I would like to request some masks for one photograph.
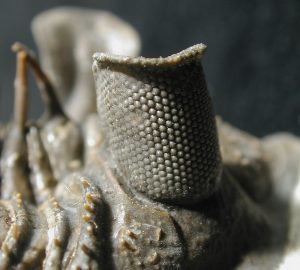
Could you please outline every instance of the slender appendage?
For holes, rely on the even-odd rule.
[[[27,78],[27,73],[26,60],[27,56],[26,53],[22,52],[18,52],[17,55],[17,59],[16,76],[14,84],[15,84],[15,95],[14,114],[15,122],[20,128],[22,130],[24,129],[27,117],[28,103],[28,92],[27,83],[28,85]]]
[[[28,63],[29,63],[35,77],[37,85],[40,90],[43,100],[46,105],[46,112],[49,117],[56,115],[64,115],[63,109],[57,97],[53,87],[49,79],[45,73],[44,73],[33,52],[24,45],[18,42],[12,46],[12,50],[16,52],[24,54]]]
[[[98,110],[102,121],[106,121],[112,153],[125,182],[130,190],[139,192],[154,200],[177,204],[191,204],[208,197],[215,191],[218,185],[222,168],[216,128],[211,100],[208,93],[200,59],[206,47],[201,43],[168,58],[147,59],[142,57],[136,58],[109,55],[101,53],[95,54],[93,67],[96,83],[98,99]]]
[[[60,179],[73,168],[77,167],[81,165],[79,161],[82,151],[81,147],[82,147],[81,133],[79,127],[66,116],[51,83],[49,79],[40,66],[33,52],[20,43],[15,43],[12,47],[13,51],[20,53],[25,53],[27,61],[32,70],[41,93],[42,99],[46,106],[46,110],[43,116],[38,121],[39,126],[42,126],[41,131],[41,136],[43,147],[44,147],[49,158],[53,173],[56,179]]]
[[[1,173],[1,197],[5,199],[9,199],[13,197],[16,192],[20,192],[24,198],[31,202],[33,198],[27,172],[27,152],[25,138],[25,129],[27,118],[28,96],[27,81],[27,77],[26,54],[22,52],[17,52],[17,63],[15,83],[15,93],[14,116],[14,121],[7,132],[5,140],[3,143],[3,148],[0,161]]]

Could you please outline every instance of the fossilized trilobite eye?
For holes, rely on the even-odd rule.
[[[214,116],[210,97],[208,93],[200,60],[206,45],[200,44],[189,48],[177,54],[164,58],[149,59],[141,57],[133,58],[118,56],[113,56],[101,53],[95,54],[93,68],[96,82],[99,114],[106,122],[108,128],[111,151],[127,186],[133,191],[141,193],[154,200],[178,204],[189,204],[208,197],[215,191],[219,181],[221,172],[221,161]]]

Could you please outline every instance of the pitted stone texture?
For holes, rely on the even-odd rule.
[[[125,179],[128,179],[131,188],[155,200],[176,203],[189,203],[208,197],[216,188],[221,170],[219,148],[212,106],[199,58],[188,59],[189,49],[177,55],[183,55],[188,58],[178,63],[159,66],[163,61],[158,58],[158,64],[154,65],[155,59],[149,60],[150,64],[144,63],[144,58],[135,58],[141,61],[136,63],[116,63],[102,62],[98,59],[95,72],[98,92],[98,108],[101,115],[107,122],[110,132],[109,138],[113,154]],[[195,56],[195,52],[190,48],[191,58]],[[165,59],[171,63],[172,56]]]

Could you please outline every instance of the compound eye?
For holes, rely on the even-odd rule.
[[[115,160],[129,188],[154,200],[174,204],[191,204],[208,197],[217,189],[221,172],[221,161],[215,121],[210,97],[208,93],[200,59],[205,46],[200,44],[169,57],[156,59],[115,57],[104,54],[95,54],[94,59],[94,71],[97,88],[99,113],[106,119],[109,130],[110,144]]]

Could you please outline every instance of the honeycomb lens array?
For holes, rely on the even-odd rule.
[[[97,84],[99,112],[107,122],[110,131],[109,136],[111,149],[119,168],[131,190],[135,190],[154,200],[178,204],[188,204],[206,198],[215,191],[220,177],[221,163],[214,116],[211,101],[207,89],[202,67],[199,58],[179,65],[171,65],[166,67],[138,65],[114,64],[112,66],[100,65],[95,72]]]

